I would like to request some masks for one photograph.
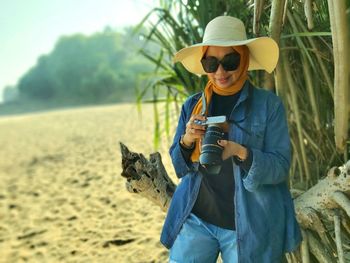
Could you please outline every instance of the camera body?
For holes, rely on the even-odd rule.
[[[207,125],[214,124],[218,124],[226,122],[226,116],[223,115],[219,116],[207,117],[207,120],[203,121],[199,120],[195,120],[194,123],[197,124],[206,126]]]
[[[226,121],[226,116],[216,116],[212,117],[208,117],[206,121],[200,121],[198,120],[194,123],[207,126],[207,128],[203,138],[201,147],[201,151],[199,159],[200,164],[205,168],[208,173],[213,174],[217,174],[221,171],[222,155],[223,147],[218,144],[217,141],[224,138],[224,134],[223,125]]]

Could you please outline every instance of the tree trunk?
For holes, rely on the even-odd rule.
[[[291,193],[298,193],[294,200],[295,208],[297,219],[303,231],[303,241],[299,251],[295,253],[287,255],[288,262],[301,262],[305,263],[313,261],[330,263],[331,262],[350,262],[350,164],[349,160],[344,166],[332,168],[324,179],[320,180],[317,184],[305,192],[301,192],[297,190],[291,189]],[[159,153],[152,153],[148,161],[142,154],[131,152],[124,144],[120,143],[122,156],[122,176],[126,178],[126,187],[129,192],[133,193],[137,193],[145,197],[157,205],[165,212],[168,208],[173,194],[175,190],[176,186],[166,172]]]
[[[271,6],[271,10],[269,28],[269,36],[276,41],[278,45],[280,41],[280,36],[282,28],[284,15],[286,8],[285,3],[287,2],[284,0],[273,0]],[[276,67],[275,72],[275,76],[274,80],[275,80],[276,93],[282,97],[284,97],[285,91],[283,83],[283,71],[281,67],[281,61],[279,61]]]
[[[349,115],[349,84],[350,56],[349,47],[350,43],[348,34],[349,30],[349,26],[347,22],[346,9],[346,4],[345,0],[328,0],[329,11],[333,45],[334,66],[335,70],[334,83],[334,117],[335,115],[334,125],[335,141],[337,149],[341,152],[347,153],[346,142],[349,137],[348,131]]]

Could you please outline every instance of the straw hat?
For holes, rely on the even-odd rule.
[[[203,55],[203,46],[223,46],[221,47],[246,45],[249,49],[250,53],[249,60],[249,66],[248,70],[254,70],[263,69],[270,73],[273,71],[277,63],[279,55],[279,49],[277,43],[272,38],[266,37],[262,37],[250,39],[247,39],[245,27],[242,21],[234,17],[228,16],[219,16],[209,22],[206,27],[205,30],[202,43],[196,44],[186,48],[184,48],[177,52],[174,57],[174,62],[181,62],[188,71],[197,74],[206,74],[202,67],[200,61]]]

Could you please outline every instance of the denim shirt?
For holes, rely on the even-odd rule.
[[[235,207],[235,222],[237,234],[238,256],[240,263],[266,263],[279,262],[283,253],[292,251],[297,248],[301,240],[301,232],[295,217],[294,206],[287,184],[291,156],[290,141],[284,107],[279,97],[269,91],[255,88],[248,80],[242,89],[241,94],[230,115],[229,134],[229,140],[244,145],[252,151],[253,159],[251,167],[247,172],[232,161],[235,184],[233,203]],[[200,92],[187,99],[183,105],[178,125],[170,151],[171,157],[176,174],[181,179],[173,196],[161,234],[161,243],[169,249],[173,244],[184,222],[190,213],[196,200],[203,175],[198,170],[198,163],[186,162],[183,158],[179,144],[180,136],[185,133],[186,124],[189,120],[194,106],[201,97]]]

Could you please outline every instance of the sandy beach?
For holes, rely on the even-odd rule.
[[[168,252],[158,241],[165,213],[145,199],[134,194],[128,193],[125,188],[125,181],[121,176],[121,158],[119,146],[120,141],[126,144],[130,150],[143,153],[147,156],[154,151],[153,144],[153,113],[151,105],[144,105],[141,119],[134,104],[120,104],[122,105],[70,109],[0,118],[0,262],[166,262]],[[160,149],[164,163],[173,178],[169,157],[167,153],[168,144],[164,142]]]

